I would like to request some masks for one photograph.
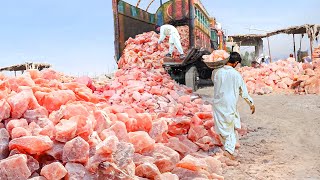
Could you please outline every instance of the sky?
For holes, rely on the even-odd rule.
[[[114,56],[114,37],[112,7],[112,0],[30,0],[26,1],[18,0],[0,0],[0,67],[27,62],[44,62],[52,64],[53,68],[66,74],[79,76],[84,75],[96,76],[100,74],[113,72],[117,68]],[[210,15],[216,17],[217,21],[222,23],[222,27],[228,35],[255,33],[264,33],[257,31],[250,30],[247,28],[263,29],[261,30],[270,31],[296,25],[300,25],[308,23],[313,24],[320,24],[320,15],[318,11],[320,4],[320,0],[270,0],[266,1],[262,0],[202,0],[202,1]],[[278,35],[270,38],[271,51],[273,58],[283,58],[293,52],[292,36],[286,35]],[[302,50],[309,50],[309,40],[305,37],[302,41]],[[155,12],[159,5],[159,0],[155,0],[149,11]],[[141,0],[141,8],[145,9],[150,0]],[[299,47],[300,36],[296,37],[297,50]],[[127,0],[128,3],[136,4],[137,0]],[[265,49],[266,55],[268,50],[265,43]],[[251,48],[241,49],[244,51]]]

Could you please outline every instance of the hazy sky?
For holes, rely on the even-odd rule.
[[[78,75],[88,74],[93,75],[112,71],[116,67],[113,44],[114,39],[113,30],[113,18],[112,13],[111,0],[30,0],[26,1],[18,0],[0,0],[0,67],[21,63],[28,61],[41,62],[46,62],[52,64],[54,68],[68,74]],[[319,12],[320,0],[309,0],[305,1],[291,0],[245,0],[241,1],[237,0],[201,0],[211,15],[216,17],[217,21],[221,22],[223,27],[229,35],[249,33],[249,29],[249,27],[266,30],[273,30],[294,25],[300,25],[308,23],[315,23],[320,24],[320,16]],[[292,36],[284,35],[278,35],[270,39],[272,56],[281,58],[284,57],[293,51]],[[305,37],[302,44],[302,50],[309,50],[309,44]],[[150,10],[154,12],[159,5],[159,0],[156,0]],[[141,7],[145,9],[150,0],[141,0]],[[297,49],[299,45],[300,36],[297,37]],[[135,4],[137,0],[126,1]],[[250,33],[259,33],[263,32],[251,31]]]

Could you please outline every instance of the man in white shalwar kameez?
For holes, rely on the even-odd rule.
[[[227,65],[214,71],[212,76],[214,83],[214,89],[213,108],[215,124],[215,131],[219,134],[225,149],[225,155],[231,159],[235,159],[233,155],[235,150],[235,146],[237,142],[236,130],[241,128],[240,116],[237,108],[237,104],[239,95],[246,100],[249,105],[253,115],[255,109],[252,98],[249,96],[246,85],[242,77],[239,72],[234,69],[241,61],[241,56],[236,52],[231,52]]]

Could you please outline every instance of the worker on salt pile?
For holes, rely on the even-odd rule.
[[[167,24],[166,24],[161,26],[157,25],[156,24],[155,29],[158,34],[160,33],[160,37],[158,41],[158,44],[162,43],[166,36],[169,36],[169,52],[167,55],[166,53],[166,57],[172,57],[172,54],[175,46],[180,54],[180,59],[182,59],[185,57],[184,54],[182,46],[180,40],[180,36],[178,31],[174,26]]]
[[[237,141],[237,134],[236,130],[241,128],[240,117],[239,113],[237,109],[237,105],[239,94],[248,103],[253,114],[255,111],[255,107],[253,101],[253,99],[249,96],[246,85],[242,77],[239,72],[234,69],[242,60],[240,54],[236,52],[231,52],[229,59],[226,65],[216,71],[213,78],[214,84],[213,113],[214,113],[215,127],[216,132],[220,135],[221,140],[224,146],[224,155],[228,157],[232,160],[235,160],[234,154]]]

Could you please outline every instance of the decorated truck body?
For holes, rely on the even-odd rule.
[[[195,90],[197,89],[201,81],[209,82],[211,75],[212,69],[207,66],[202,60],[202,55],[209,54],[212,50],[221,49],[225,49],[225,37],[222,30],[219,27],[217,30],[215,19],[210,16],[203,5],[200,0],[170,0],[164,3],[160,0],[160,6],[154,14],[147,11],[149,9],[144,10],[138,7],[139,2],[135,5],[130,4],[123,0],[112,0],[113,5],[114,23],[115,41],[114,43],[116,60],[118,61],[125,47],[125,43],[130,37],[133,38],[137,35],[149,31],[153,31],[156,24],[158,25],[169,24],[176,26],[188,26],[189,32],[189,50],[186,55],[186,58],[182,60],[170,59],[172,60],[165,60],[164,65],[165,68],[173,79],[182,84],[185,84]]]

